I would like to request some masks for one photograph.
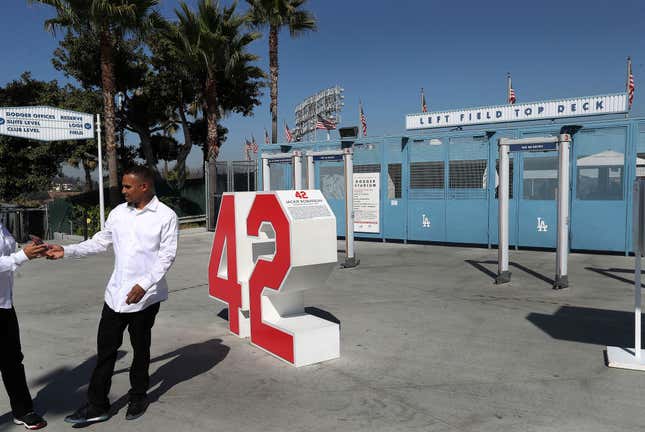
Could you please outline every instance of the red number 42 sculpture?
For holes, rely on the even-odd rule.
[[[242,337],[250,337],[251,343],[295,366],[307,365],[339,357],[339,324],[305,313],[304,306],[304,290],[321,289],[336,264],[336,222],[332,211],[319,190],[302,191],[246,192],[224,194],[221,203],[209,266],[209,292],[212,297],[228,304],[230,332]]]

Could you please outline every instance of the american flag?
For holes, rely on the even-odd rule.
[[[332,119],[326,119],[321,116],[322,115],[317,115],[316,129],[322,129],[331,130],[336,129],[336,124],[334,120]]]
[[[421,88],[421,104],[422,112],[424,113],[428,112],[425,96],[423,88]]]
[[[251,147],[254,154],[257,154],[258,150],[258,146],[254,137],[255,136],[252,136]]]
[[[270,140],[268,132],[265,127],[264,131],[265,133],[265,144],[269,144],[270,142]]]
[[[285,122],[285,136],[288,143],[293,141],[293,136],[287,124]]]
[[[367,136],[367,123],[366,118],[364,114],[362,103],[361,101],[360,106],[360,124],[361,122],[363,136]]]
[[[634,77],[633,76],[632,69],[631,58],[628,57],[628,78],[627,87],[628,99],[629,109],[631,109],[633,103],[635,87]]]
[[[516,95],[514,90],[512,86],[512,83],[510,74],[508,74],[508,103],[511,104],[515,104],[516,102]]]

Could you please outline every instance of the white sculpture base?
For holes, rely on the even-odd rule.
[[[294,336],[294,362],[290,364],[296,367],[300,367],[335,359],[340,358],[340,325],[309,314],[296,314],[298,315],[285,316],[269,324]],[[268,352],[273,355],[269,350]]]
[[[629,348],[608,346],[607,351],[608,365],[609,367],[625,369],[645,371],[645,350],[641,350],[641,357],[639,361],[636,357],[634,348]]]

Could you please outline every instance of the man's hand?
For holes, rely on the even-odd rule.
[[[36,258],[42,257],[47,249],[47,245],[43,244],[38,245],[34,243],[30,243],[23,247],[23,251],[29,260]]]
[[[60,259],[64,257],[64,250],[62,246],[53,244],[51,245],[44,246],[47,248],[45,253],[47,258],[47,259],[54,260]]]
[[[135,304],[139,302],[144,296],[146,292],[140,285],[136,284],[131,290],[128,294],[126,298],[126,304]]]

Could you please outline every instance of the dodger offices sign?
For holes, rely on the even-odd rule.
[[[0,135],[5,135],[42,141],[60,141],[86,139],[91,139],[95,137],[93,116],[89,114],[43,106],[33,107],[0,107]]]
[[[610,95],[583,97],[521,104],[492,106],[460,110],[432,112],[419,114],[410,114],[406,116],[406,129],[411,130],[446,127],[454,127],[481,124],[498,123],[579,116],[586,116],[624,113],[628,111],[626,93],[621,93]]]

